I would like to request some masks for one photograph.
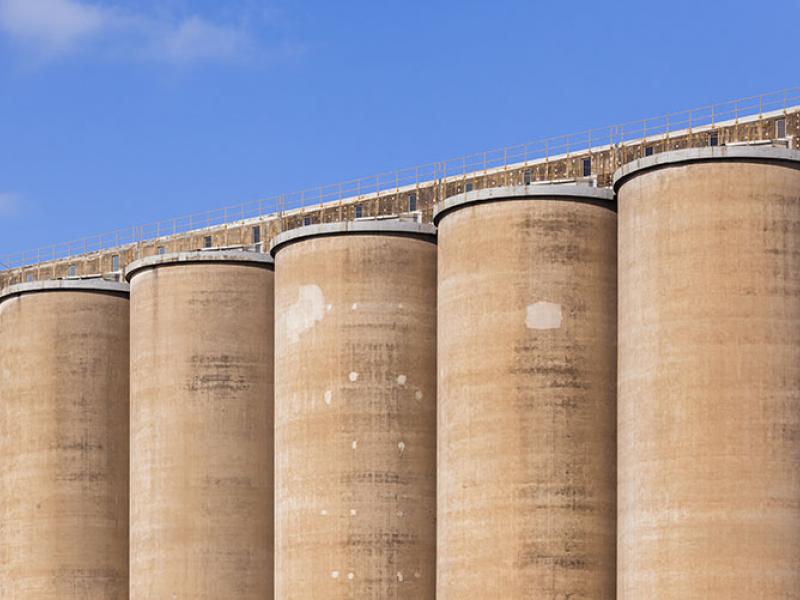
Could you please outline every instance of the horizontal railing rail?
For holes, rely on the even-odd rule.
[[[296,210],[313,209],[323,204],[431,185],[440,180],[463,177],[471,174],[586,152],[596,148],[622,146],[630,143],[667,138],[672,134],[706,128],[712,129],[719,124],[756,118],[800,105],[800,86],[778,91],[714,104],[679,112],[558,136],[539,139],[531,142],[469,154],[446,160],[405,168],[261,199],[148,224],[125,228],[68,242],[49,245],[0,257],[0,268],[10,269],[38,263],[67,259],[76,256],[145,242],[215,226],[221,226]]]

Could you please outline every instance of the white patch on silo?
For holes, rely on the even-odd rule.
[[[287,308],[284,318],[279,320],[278,326],[284,328],[284,336],[291,343],[298,342],[302,334],[313,327],[319,321],[323,319],[326,305],[324,296],[319,286],[312,284],[300,286],[298,293],[298,300]]]
[[[324,401],[326,405],[330,406],[332,401],[332,394],[331,390],[326,390],[324,394]]]
[[[359,305],[357,304],[359,303],[353,303],[351,307],[352,310],[357,310]]]
[[[356,450],[358,446],[358,444],[357,440],[353,440],[351,446],[353,450]]]
[[[400,374],[396,379],[397,383],[400,385],[405,385],[407,381],[407,376],[403,374]]]
[[[322,516],[326,516],[328,515],[328,511],[324,509],[320,511],[320,515]]]
[[[526,325],[529,329],[543,330],[560,328],[562,321],[562,309],[561,304],[542,301],[527,306]]]
[[[326,311],[330,312],[332,309],[332,304],[327,304],[326,309]]]
[[[398,511],[397,510],[396,515],[401,518],[404,516],[404,512],[402,511]]]
[[[398,582],[403,582],[404,578],[403,573],[401,572],[397,572],[397,578]]]
[[[348,572],[347,576],[348,580],[353,580],[354,576],[354,573],[352,572]]]
[[[399,303],[398,306],[399,309],[403,309],[404,307],[405,306],[401,303]]]
[[[356,382],[359,376],[359,373],[355,371],[351,371],[348,376],[350,381],[352,382]]]
[[[423,396],[422,392],[419,390],[418,389],[415,393],[415,396],[416,400],[421,400]]]
[[[331,573],[331,577],[335,579],[337,579],[339,576],[339,571],[332,571]]]
[[[419,577],[420,579],[421,575],[419,572],[415,572],[414,575],[414,577],[418,579]]]
[[[405,443],[401,441],[401,442],[398,443],[398,447],[400,455],[404,454],[405,448],[406,447]]]
[[[350,511],[350,515],[352,516],[356,516],[357,512],[357,510],[355,509],[351,509]]]

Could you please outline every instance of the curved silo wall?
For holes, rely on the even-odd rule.
[[[410,223],[368,222],[305,227],[282,234],[273,245],[276,267],[276,596],[285,600],[365,598],[433,599],[435,580],[435,378],[436,248],[432,227]]]
[[[619,203],[619,593],[620,599],[697,597],[735,599],[796,597],[800,588],[800,270],[800,152],[776,148],[718,147],[668,153],[631,163],[616,174]]]
[[[0,294],[0,496],[0,595],[4,598],[45,600],[86,599],[124,599],[128,597],[128,355],[129,306],[127,285],[97,280],[44,281],[13,286]]]
[[[273,271],[269,256],[248,252],[201,252],[150,257],[131,265],[127,273],[131,286],[131,598],[256,599],[272,598],[273,481]]]
[[[470,598],[613,598],[615,585],[615,512],[616,224],[611,191],[576,185],[535,185],[480,190],[448,198],[437,212],[439,247],[438,294],[438,599],[447,600]]]

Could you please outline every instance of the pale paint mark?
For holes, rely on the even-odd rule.
[[[422,392],[419,390],[418,389],[415,393],[415,396],[416,400],[421,400],[423,396]]]
[[[398,306],[399,309],[403,309],[404,307],[403,303],[399,303]]]
[[[350,381],[352,382],[356,382],[359,376],[359,373],[355,371],[351,371],[348,376]]]
[[[331,573],[331,577],[335,579],[337,579],[339,576],[339,571],[332,571]]]
[[[526,325],[529,329],[544,330],[561,328],[562,320],[562,308],[561,304],[542,301],[527,306]]]
[[[358,442],[357,440],[353,440],[351,445],[353,450],[356,450],[358,446]]]
[[[401,441],[401,442],[398,443],[398,448],[401,455],[403,455],[406,447],[405,443]]]
[[[407,381],[407,376],[403,374],[400,374],[396,379],[397,383],[400,385],[405,385]]]
[[[415,578],[419,579],[421,576],[421,574],[419,572],[415,572],[414,575]]]
[[[333,304],[327,304],[326,309],[329,313],[331,311],[333,306],[331,305]]]
[[[348,572],[347,576],[348,580],[353,580],[354,576],[354,573],[352,572]]]
[[[322,516],[326,516],[328,515],[328,511],[324,509],[320,511],[320,515]]]
[[[401,518],[404,517],[404,512],[402,511],[397,511],[396,515]]]
[[[355,509],[351,509],[350,511],[350,515],[352,516],[356,516],[357,512],[357,510]]]
[[[324,394],[324,401],[326,405],[330,406],[332,401],[332,394],[331,390],[326,390]]]
[[[283,318],[279,322],[285,329],[285,337],[291,344],[299,341],[301,335],[313,327],[319,321],[323,319],[325,310],[325,298],[319,286],[312,284],[300,286],[297,301],[288,307]]]
[[[397,574],[397,578],[398,582],[402,582],[404,581],[404,577],[402,572],[398,572]]]
[[[353,303],[351,307],[352,310],[357,310],[359,306],[360,305],[356,302],[357,303]]]

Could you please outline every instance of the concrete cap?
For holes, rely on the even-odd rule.
[[[632,176],[646,170],[683,163],[702,162],[722,160],[732,160],[750,162],[775,162],[796,163],[800,168],[800,150],[777,146],[753,146],[713,146],[675,150],[652,155],[625,164],[614,173],[613,186],[615,191],[619,189],[623,182]]]
[[[502,186],[475,190],[454,195],[447,198],[437,206],[434,212],[434,223],[438,224],[445,214],[455,209],[474,204],[523,199],[527,198],[558,199],[607,204],[609,209],[614,209],[614,192],[609,188],[599,188],[581,184],[555,184],[543,183],[518,186]]]
[[[326,236],[354,234],[373,235],[396,235],[429,237],[431,242],[435,243],[436,228],[432,225],[394,219],[378,220],[350,221],[303,226],[283,232],[274,238],[271,243],[270,252],[274,258],[279,248],[293,242],[308,238]]]
[[[97,278],[81,279],[46,280],[40,281],[20,283],[9,286],[0,291],[0,302],[10,298],[30,293],[65,291],[78,292],[93,292],[118,294],[127,296],[129,292],[129,284]]]
[[[220,251],[209,250],[205,251],[182,252],[148,256],[130,263],[125,270],[125,279],[130,282],[133,276],[140,271],[163,266],[170,266],[191,263],[248,263],[269,268],[274,268],[274,262],[270,255],[264,253],[247,251]]]

